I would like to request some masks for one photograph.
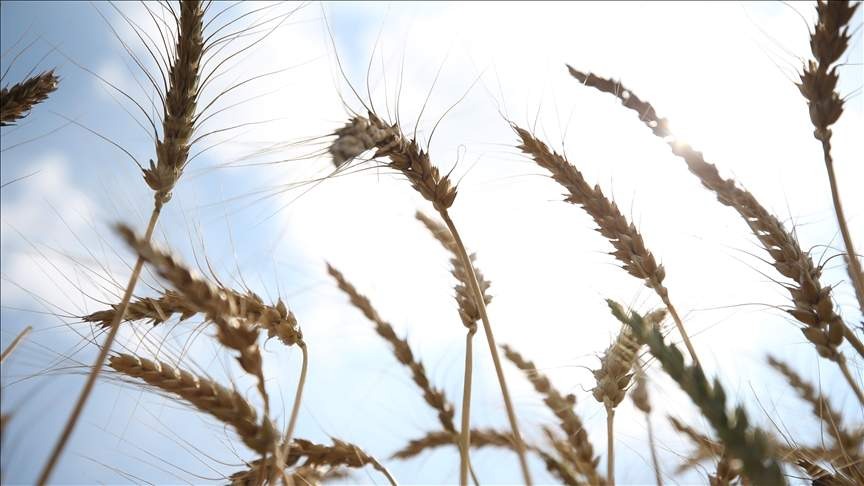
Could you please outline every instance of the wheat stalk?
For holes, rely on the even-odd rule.
[[[144,240],[150,240],[163,206],[171,198],[171,192],[188,160],[190,137],[195,127],[194,115],[199,91],[198,82],[200,62],[204,48],[203,29],[204,5],[200,0],[181,0],[180,5],[180,16],[175,18],[178,26],[177,42],[169,71],[170,83],[164,98],[163,134],[161,139],[156,140],[156,164],[151,160],[149,169],[143,169],[145,182],[155,191],[154,204],[144,236]],[[143,260],[138,258],[131,274],[113,321],[72,412],[39,477],[37,484],[43,486],[48,482],[69,438],[77,423],[115,339],[143,266]]]
[[[831,126],[838,120],[843,111],[843,101],[835,89],[839,77],[834,66],[846,50],[850,41],[849,23],[860,3],[851,4],[847,1],[835,1],[827,2],[820,0],[816,6],[818,17],[816,25],[810,37],[810,44],[814,60],[810,60],[804,68],[798,86],[801,93],[808,102],[810,118],[814,128],[814,137],[821,142],[824,160],[828,174],[834,208],[846,250],[844,257],[847,264],[847,270],[857,298],[860,310],[864,313],[864,275],[849,232],[839,193],[831,150]]]
[[[551,173],[553,179],[568,190],[567,202],[580,205],[594,220],[598,227],[597,231],[607,238],[616,250],[612,254],[623,264],[623,268],[633,276],[644,281],[647,286],[655,291],[669,311],[694,362],[698,363],[698,357],[680,318],[668,295],[668,291],[664,285],[665,271],[662,265],[657,264],[653,255],[645,246],[642,236],[633,224],[628,222],[614,202],[606,198],[599,186],[591,187],[586,181],[582,173],[563,156],[554,151],[550,151],[547,145],[525,130],[516,125],[512,126],[522,141],[518,148],[532,157],[537,164]]]
[[[637,362],[636,380],[630,394],[630,397],[635,407],[642,412],[645,416],[649,445],[654,473],[657,486],[662,486],[663,482],[662,477],[662,473],[657,454],[652,421],[650,416],[652,409],[649,396],[647,382],[647,378],[644,367],[641,363]]]
[[[518,423],[498,353],[492,328],[486,310],[484,294],[465,246],[448,211],[458,193],[447,175],[442,176],[437,168],[432,164],[428,153],[421,149],[416,139],[405,137],[397,123],[390,125],[370,111],[367,117],[355,116],[343,127],[334,132],[335,138],[329,149],[337,168],[368,150],[376,149],[373,158],[389,158],[388,167],[403,174],[417,191],[432,204],[441,217],[451,234],[462,266],[467,273],[466,278],[474,305],[480,315],[511,429],[516,441],[516,449],[524,481],[528,486],[532,484],[530,472],[526,459],[524,443],[519,430]],[[473,369],[473,328],[469,328],[466,338],[465,374],[463,384],[463,410],[470,411],[470,392]],[[466,485],[470,460],[468,456],[470,443],[470,417],[463,413],[462,457],[460,467],[460,484]]]
[[[10,126],[16,121],[25,117],[34,106],[46,100],[51,93],[57,89],[59,79],[53,71],[51,70],[26,79],[12,86],[0,89],[0,126]]]
[[[422,363],[416,359],[407,341],[397,335],[391,324],[383,320],[365,296],[359,293],[340,271],[328,263],[328,272],[336,281],[338,286],[349,298],[352,305],[362,312],[367,319],[374,323],[376,332],[391,345],[395,358],[411,371],[412,379],[420,389],[427,404],[438,412],[438,419],[445,431],[456,434],[456,429],[453,421],[454,413],[453,407],[447,399],[444,392],[431,385]]]

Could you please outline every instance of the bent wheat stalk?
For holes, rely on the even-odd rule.
[[[582,173],[563,156],[549,149],[547,145],[529,132],[513,124],[513,127],[522,142],[518,148],[532,157],[537,164],[551,173],[553,179],[566,189],[569,194],[565,201],[581,206],[594,220],[598,227],[598,231],[612,244],[616,251],[612,253],[623,265],[624,269],[631,275],[644,281],[646,286],[654,290],[671,314],[686,347],[694,363],[699,364],[698,357],[681,320],[669,297],[668,291],[664,285],[665,270],[661,264],[657,264],[653,255],[646,247],[643,239],[636,227],[623,216],[615,203],[605,196],[599,186],[591,187],[586,181]]]
[[[336,138],[329,149],[335,165],[340,166],[369,150],[376,149],[373,158],[387,158],[391,161],[387,166],[403,174],[418,193],[432,204],[441,217],[453,238],[456,252],[466,273],[466,279],[474,304],[481,319],[510,425],[516,443],[515,447],[524,481],[530,486],[532,482],[526,456],[524,443],[520,434],[517,419],[501,364],[492,328],[487,314],[485,298],[467,250],[456,227],[448,212],[455,199],[457,192],[447,175],[442,176],[437,167],[432,165],[428,153],[420,148],[416,140],[406,137],[397,124],[389,125],[370,111],[367,117],[355,116],[343,127],[334,132]],[[462,427],[463,458],[460,462],[460,481],[463,486],[467,483],[468,459],[468,448],[465,444],[470,444],[470,428]],[[468,393],[465,387],[470,385],[470,377],[473,372],[470,368],[465,373],[464,393]],[[466,358],[466,365],[470,366],[473,360]],[[470,328],[467,340],[472,338]],[[468,402],[462,404],[470,407],[470,397]]]
[[[180,4],[180,15],[178,19],[178,37],[169,73],[170,84],[164,100],[163,130],[162,139],[156,139],[157,164],[151,160],[149,169],[143,169],[145,182],[155,191],[154,206],[144,237],[149,242],[163,206],[171,198],[171,192],[188,161],[190,139],[195,127],[194,119],[199,91],[199,68],[204,47],[203,30],[204,5],[200,0],[183,0]],[[43,486],[48,482],[79,419],[116,337],[121,322],[138,280],[144,261],[139,257],[136,262],[113,321],[71,414],[36,483]]]

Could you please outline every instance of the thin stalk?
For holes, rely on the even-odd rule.
[[[615,410],[610,404],[606,404],[605,408],[607,413],[606,421],[607,429],[607,481],[609,486],[615,486],[614,467],[614,437],[613,430]]]
[[[145,260],[139,256],[134,267],[120,304],[111,323],[109,332],[92,367],[91,371],[70,416],[65,425],[60,437],[54,447],[49,458],[40,475],[37,484],[43,486],[47,484],[72,433],[90,395],[117,334],[138,280]],[[161,205],[157,204],[151,214],[144,238],[149,241],[155,228],[160,212]]]
[[[301,372],[295,395],[293,406],[289,421],[284,436],[285,450],[284,448],[283,455],[287,454],[294,434],[296,424],[298,417],[307,375],[308,367],[308,352],[307,347],[304,341],[299,341],[298,346],[302,352],[302,357]]]
[[[526,486],[532,486],[532,482],[526,458],[524,443],[520,434],[514,408],[506,382],[497,347],[487,313],[482,291],[479,286],[474,268],[459,234],[446,209],[439,209],[439,213],[454,237],[459,256],[468,274],[468,279],[484,328],[485,333],[506,409],[511,429],[515,442],[515,447]]]
[[[823,153],[828,174],[834,208],[846,250],[845,258],[847,263],[847,270],[851,278],[860,309],[864,313],[864,276],[849,232],[840,198],[831,154],[830,139],[822,139]],[[857,348],[860,354],[862,349]]]
[[[1,356],[0,354],[0,363],[4,362],[12,353],[19,345],[23,340],[32,330],[32,326],[27,326],[18,334],[5,350],[4,349]]]
[[[864,406],[864,395],[859,385],[855,380],[851,374],[846,363],[845,358],[837,361],[838,365],[846,380],[852,389],[861,405]]]
[[[472,384],[473,356],[473,337],[476,332],[476,326],[469,329],[466,338],[465,359],[463,389],[463,395],[461,415],[460,453],[460,486],[466,486],[468,481],[468,476],[470,465],[470,411]]]
[[[659,461],[657,456],[656,447],[650,413],[645,413],[648,437],[652,463],[655,475],[656,483],[657,486],[663,486],[662,476]]]
[[[692,345],[688,335],[684,328],[683,324],[675,308],[668,297],[661,295],[661,299],[672,317],[687,349],[693,361],[693,365],[702,367],[699,361],[694,348]]]

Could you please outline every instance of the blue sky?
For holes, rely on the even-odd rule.
[[[401,179],[377,170],[297,187],[331,171],[327,158],[304,157],[326,147],[320,139],[348,119],[346,107],[363,108],[338,70],[337,55],[351,84],[365,97],[367,83],[377,109],[394,112],[411,129],[426,103],[417,131],[422,140],[451,105],[468,93],[439,126],[431,147],[433,161],[461,182],[453,216],[492,286],[491,316],[499,341],[513,344],[579,400],[578,407],[598,450],[605,450],[603,410],[591,397],[589,371],[618,329],[603,300],[611,297],[644,312],[658,305],[654,296],[613,264],[608,247],[579,208],[560,203],[560,190],[517,152],[506,118],[532,127],[605,189],[634,221],[666,268],[670,293],[685,317],[709,373],[720,372],[732,398],[746,403],[756,421],[770,428],[769,417],[806,437],[819,438],[805,407],[763,365],[765,353],[777,354],[820,385],[854,422],[864,419],[835,370],[819,360],[791,320],[776,308],[789,302],[738,215],[715,203],[676,159],[615,101],[579,86],[565,74],[564,63],[622,79],[672,120],[674,129],[784,219],[794,223],[803,248],[814,248],[814,260],[835,254],[839,244],[821,159],[793,74],[807,54],[807,23],[815,16],[810,4],[772,4],[336,3],[306,5],[228,70],[205,96],[257,74],[277,72],[243,86],[219,102],[232,107],[209,122],[211,128],[254,123],[201,141],[199,150],[221,141],[192,162],[161,220],[156,239],[205,269],[204,258],[231,285],[247,285],[270,301],[281,295],[300,319],[311,353],[310,378],[297,435],[326,443],[328,435],[354,442],[381,458],[437,424],[403,368],[323,272],[325,260],[339,267],[411,343],[432,377],[455,404],[461,399],[462,328],[455,313],[447,257],[412,218],[416,209],[430,210]],[[144,117],[97,74],[148,107],[144,80],[110,27],[140,56],[147,53],[109,4],[74,2],[2,2],[2,41],[4,85],[33,70],[56,68],[62,80],[58,91],[19,125],[2,131],[2,182],[30,175],[2,189],[2,345],[28,324],[36,330],[3,368],[3,412],[15,412],[1,453],[4,482],[32,482],[67,415],[100,338],[74,318],[117,300],[133,258],[108,230],[118,220],[143,228],[152,198],[131,158],[94,132],[122,146],[143,164],[154,155]],[[99,386],[54,478],[62,483],[199,482],[232,472],[251,454],[231,447],[229,432],[181,405],[110,378]],[[131,326],[121,334],[120,347],[151,355],[163,344],[169,357],[188,347],[188,366],[244,389],[250,384],[207,334],[182,324],[150,332]],[[863,98],[856,94],[835,129],[835,156],[854,238],[862,242],[864,197],[851,183],[864,177],[860,167]],[[625,403],[618,419],[619,484],[651,482],[641,418]],[[691,447],[668,430],[662,414],[681,416],[707,430],[683,395],[654,370],[663,467],[671,476],[678,454]],[[506,422],[482,336],[478,336],[472,424],[505,428]],[[459,466],[455,450],[441,450],[412,461],[385,463],[404,484],[453,482]],[[290,406],[300,355],[270,342],[265,354],[277,411]],[[523,427],[531,440],[541,441],[540,425],[554,420],[520,374],[507,370]],[[511,483],[519,474],[512,454],[480,450],[473,459],[483,483]],[[851,323],[861,321],[838,257],[825,267],[840,310]],[[848,66],[841,68],[841,93],[852,93],[861,86],[861,31],[856,31]],[[117,7],[143,26],[149,20],[135,3],[117,3]],[[249,21],[285,14],[296,5],[282,3]],[[365,470],[351,479],[360,484],[384,480]],[[550,481],[540,463],[532,464],[539,481]],[[138,293],[159,282],[148,274]],[[699,473],[669,481],[701,482]]]

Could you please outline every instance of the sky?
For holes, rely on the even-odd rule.
[[[562,202],[561,189],[519,151],[509,121],[532,129],[618,202],[667,271],[666,283],[709,376],[719,375],[730,399],[745,404],[754,423],[817,444],[820,429],[796,395],[764,365],[766,355],[776,355],[819,386],[853,424],[864,418],[838,371],[819,358],[783,310],[790,300],[740,216],[718,203],[652,133],[612,98],[581,86],[567,74],[565,64],[621,80],[671,121],[673,130],[773,211],[825,267],[823,279],[847,323],[862,321],[838,251],[841,247],[820,150],[795,80],[803,60],[809,57],[808,30],[816,14],[811,3],[367,3],[237,4],[210,26],[241,18],[229,27],[258,26],[213,57],[228,60],[203,92],[201,107],[215,101],[192,160],[160,220],[155,239],[195,266],[236,287],[248,286],[269,302],[281,297],[297,316],[310,350],[310,370],[297,435],[325,443],[331,436],[356,443],[379,458],[405,484],[449,484],[458,477],[458,455],[451,447],[406,462],[386,459],[408,441],[436,428],[437,420],[389,349],[326,274],[326,261],[340,269],[410,344],[433,380],[455,404],[460,402],[465,331],[455,311],[448,256],[413,217],[433,209],[398,176],[377,168],[336,177],[325,151],[332,132],[369,104],[429,146],[432,161],[460,184],[451,216],[492,287],[489,311],[498,342],[511,344],[540,367],[564,393],[572,393],[597,451],[605,451],[605,414],[591,395],[593,367],[620,327],[605,307],[608,297],[644,313],[660,305],[655,295],[619,268],[592,222],[578,207]],[[2,346],[29,324],[35,330],[2,368],[2,411],[14,416],[3,437],[2,480],[11,484],[33,482],[73,403],[102,337],[79,317],[118,301],[134,258],[109,228],[118,220],[143,229],[153,200],[137,169],[155,155],[147,117],[159,108],[140,66],[157,72],[133,26],[153,36],[153,21],[138,3],[6,2],[1,3],[3,86],[34,72],[54,67],[62,79],[58,91],[17,126],[2,130],[2,237]],[[64,484],[217,482],[253,458],[220,424],[179,404],[108,374],[95,391],[54,478]],[[115,349],[171,360],[183,355],[183,365],[227,383],[254,399],[253,385],[199,322],[124,326]],[[864,241],[864,196],[854,182],[864,180],[862,126],[862,11],[857,12],[848,59],[838,71],[847,109],[834,128],[834,159],[853,240]],[[676,477],[675,465],[691,446],[669,429],[664,415],[674,415],[708,433],[708,426],[674,384],[655,368],[650,371],[661,464],[669,484],[704,484],[704,469]],[[615,417],[618,484],[653,483],[643,420],[627,400]],[[506,417],[482,333],[476,336],[472,426],[506,429]],[[277,422],[284,423],[299,373],[300,354],[271,340],[263,352]],[[523,434],[536,443],[554,419],[517,369],[506,366]],[[516,458],[506,451],[481,450],[471,456],[483,484],[518,482]],[[137,293],[150,296],[160,281],[146,271]],[[348,481],[383,484],[384,478],[364,469]],[[553,482],[539,461],[531,462],[538,483]],[[862,361],[851,360],[852,374],[861,381]]]

